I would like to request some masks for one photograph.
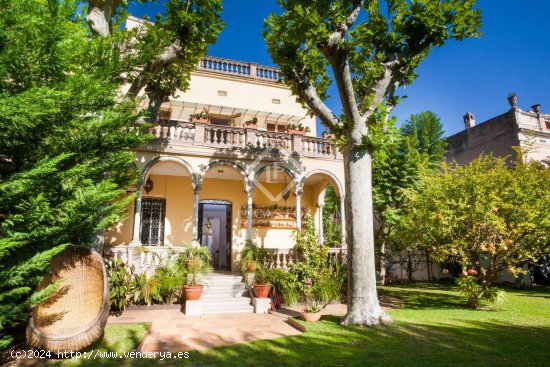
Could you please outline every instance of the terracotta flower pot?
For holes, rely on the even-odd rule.
[[[302,130],[288,129],[288,133],[291,134],[305,135],[305,131]]]
[[[313,313],[303,312],[301,313],[301,317],[304,321],[311,322],[316,322],[320,320],[322,313],[320,310],[319,312]]]
[[[473,269],[468,269],[467,272],[468,275],[470,275],[474,276],[478,274],[477,270]]]
[[[192,118],[192,122],[196,123],[209,124],[209,119],[205,118]]]
[[[322,138],[325,139],[334,139],[335,137],[335,135],[333,134],[322,133]]]
[[[247,271],[250,272],[254,272],[256,271],[257,263],[256,261],[250,261],[248,262]]]
[[[257,129],[257,124],[249,124],[244,126],[246,128],[254,129]]]
[[[269,284],[254,284],[254,292],[257,298],[268,298],[271,287],[271,285]]]
[[[191,301],[195,300],[199,300],[202,295],[203,289],[203,285],[184,285],[185,297],[185,299]]]

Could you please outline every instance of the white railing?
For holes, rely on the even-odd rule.
[[[292,135],[284,133],[263,131],[256,131],[253,137],[252,146],[256,148],[266,148],[279,149],[292,150]]]
[[[302,139],[302,151],[313,155],[326,157],[335,156],[336,154],[336,147],[327,139],[319,138],[315,137],[303,136]]]
[[[265,261],[265,265],[270,268],[273,268],[287,270],[291,264],[298,261],[294,249],[285,249],[277,248],[275,249],[266,249],[268,256],[267,260]],[[329,248],[328,255],[327,263],[331,264],[334,262],[346,263],[347,250],[344,248]]]
[[[216,147],[225,148],[244,148],[246,145],[246,131],[241,128],[229,127],[217,125],[205,125],[205,143],[212,146]]]
[[[179,122],[168,125],[159,124],[149,129],[149,133],[153,135],[157,140],[167,142],[169,143],[188,142],[192,143],[195,139],[195,124],[191,123]]]
[[[270,268],[282,269],[287,270],[290,264],[296,261],[295,254],[293,249],[265,249],[268,253],[268,257],[264,265]]]
[[[176,257],[181,253],[186,251],[186,247],[149,246],[148,247],[140,246],[106,246],[104,252],[105,257],[113,257],[116,259],[120,259],[129,266],[134,266],[136,273],[152,273],[159,265],[168,263],[175,260]]]
[[[295,152],[301,155],[320,158],[341,158],[340,154],[334,145],[327,139],[296,134],[292,134],[259,130],[251,128],[246,128],[200,123],[172,121],[160,123],[148,130],[154,137],[151,142],[167,143],[171,145],[192,144],[206,145],[218,148],[253,148],[262,149],[269,148]]]
[[[277,81],[281,78],[279,69],[274,67],[264,66],[253,63],[206,56],[202,58],[197,67],[198,70],[203,70],[211,72],[256,79],[272,81]]]
[[[179,254],[186,251],[187,247],[148,246],[106,246],[104,252],[104,257],[112,257],[116,259],[120,259],[129,266],[134,266],[136,273],[153,273],[156,268],[162,264],[165,264],[175,260]],[[266,267],[287,270],[292,263],[297,262],[295,250],[292,248],[283,249],[279,248],[267,249],[268,257],[265,262]],[[328,257],[328,264],[332,263],[333,261],[346,262],[346,255],[347,253],[345,248],[329,248]]]

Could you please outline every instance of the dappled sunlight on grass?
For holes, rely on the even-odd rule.
[[[489,366],[546,365],[548,361],[548,341],[550,337],[550,291],[546,289],[530,289],[526,290],[506,289],[507,294],[505,303],[488,310],[478,311],[464,307],[465,299],[458,294],[453,286],[437,284],[415,284],[383,287],[381,293],[399,297],[404,301],[404,309],[388,311],[395,321],[392,325],[369,328],[340,326],[340,317],[324,316],[319,323],[303,323],[309,329],[306,333],[296,336],[265,340],[190,353],[190,359],[165,361],[149,360],[118,361],[115,365],[107,361],[81,361],[76,365],[115,366],[184,366],[188,365],[203,366],[390,366],[398,365],[405,366]]]

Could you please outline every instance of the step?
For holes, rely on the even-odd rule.
[[[247,297],[249,296],[249,292],[245,290],[240,291],[236,292],[232,290],[221,290],[217,291],[213,291],[203,292],[202,297],[203,298],[207,298],[226,299],[239,297],[243,296]]]
[[[202,277],[202,281],[206,284],[225,285],[240,284],[242,283],[242,279],[231,279],[219,278],[221,279],[216,278],[212,278]]]
[[[222,284],[205,284],[204,288],[203,289],[205,293],[216,292],[240,292],[245,290],[246,286],[243,284],[226,284],[228,285]]]
[[[206,304],[203,308],[203,314],[213,314],[236,313],[254,313],[254,308],[252,305],[232,306],[222,306],[222,305],[214,307],[207,307]]]
[[[242,305],[248,305],[251,303],[251,299],[247,297],[224,298],[223,299],[209,298],[207,298],[201,297],[202,304],[205,306],[208,305]]]

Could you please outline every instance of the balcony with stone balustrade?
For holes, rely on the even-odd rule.
[[[266,131],[257,129],[226,126],[200,123],[171,121],[161,123],[148,129],[152,137],[149,143],[162,145],[164,150],[168,151],[183,146],[206,146],[217,150],[230,149],[278,149],[297,154],[304,157],[332,159],[341,159],[341,154],[333,143],[328,139],[305,135]]]

